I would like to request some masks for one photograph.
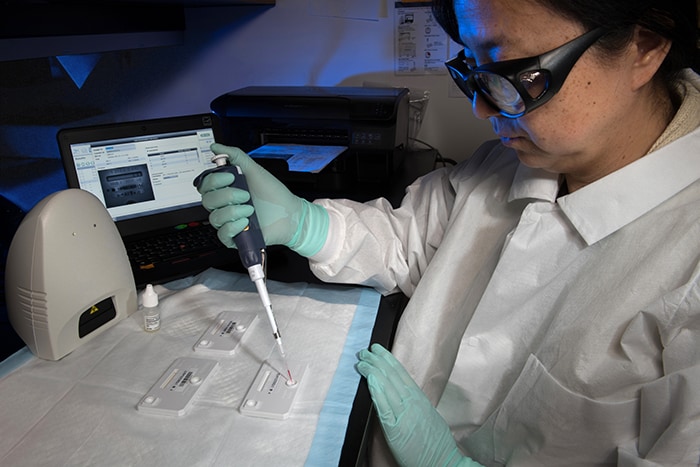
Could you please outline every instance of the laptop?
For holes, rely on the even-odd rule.
[[[211,113],[176,117],[62,129],[56,134],[69,188],[84,189],[100,199],[113,219],[126,247],[137,287],[142,287],[149,283],[155,284],[198,273],[209,267],[224,267],[239,262],[236,251],[225,248],[216,237],[216,231],[208,222],[208,213],[201,205],[201,196],[193,185],[193,179],[205,169],[212,168],[210,146],[215,140],[216,119]]]

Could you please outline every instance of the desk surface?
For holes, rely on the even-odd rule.
[[[56,363],[33,358],[0,379],[0,412],[4,413],[0,431],[0,465],[95,465],[110,465],[110,461],[170,465],[228,465],[231,459],[244,460],[247,455],[271,465],[278,464],[280,443],[285,446],[285,465],[355,465],[357,454],[351,447],[357,440],[345,440],[345,430],[349,423],[367,423],[368,398],[350,415],[352,402],[362,398],[362,391],[356,392],[360,378],[354,369],[355,353],[370,342],[380,297],[370,289],[270,282],[270,289],[289,355],[309,363],[313,382],[302,387],[289,420],[281,421],[244,417],[237,409],[262,360],[272,358],[276,348],[265,322],[258,322],[231,359],[220,360],[220,368],[186,416],[175,418],[139,413],[134,406],[177,356],[195,356],[192,346],[220,310],[222,300],[247,309],[255,308],[258,299],[246,277],[231,273],[217,272],[216,278],[209,277],[199,283],[185,280],[167,285],[182,290],[169,295],[162,290],[163,328],[152,336],[142,331],[139,311]],[[375,329],[374,336],[393,332],[393,320],[384,331]],[[337,460],[328,462],[328,452]]]

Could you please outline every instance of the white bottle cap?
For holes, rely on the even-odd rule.
[[[159,299],[158,295],[153,288],[152,284],[147,284],[147,285],[142,295],[142,303],[143,307],[156,307],[159,303]]]

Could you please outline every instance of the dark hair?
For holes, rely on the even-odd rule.
[[[635,25],[639,25],[672,41],[672,46],[659,72],[668,82],[673,82],[682,69],[690,67],[700,71],[700,53],[698,49],[698,9],[697,0],[529,0],[534,3],[539,4],[564,17],[579,23],[588,30],[601,26],[610,31],[598,44],[603,51],[612,54],[620,51],[631,39]],[[433,15],[448,35],[457,43],[461,43],[454,7],[454,0],[432,0]]]

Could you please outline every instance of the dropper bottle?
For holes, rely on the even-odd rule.
[[[160,314],[159,299],[158,295],[153,288],[152,284],[147,284],[147,285],[142,295],[142,301],[144,321],[144,330],[148,332],[154,332],[159,330],[161,318]]]

